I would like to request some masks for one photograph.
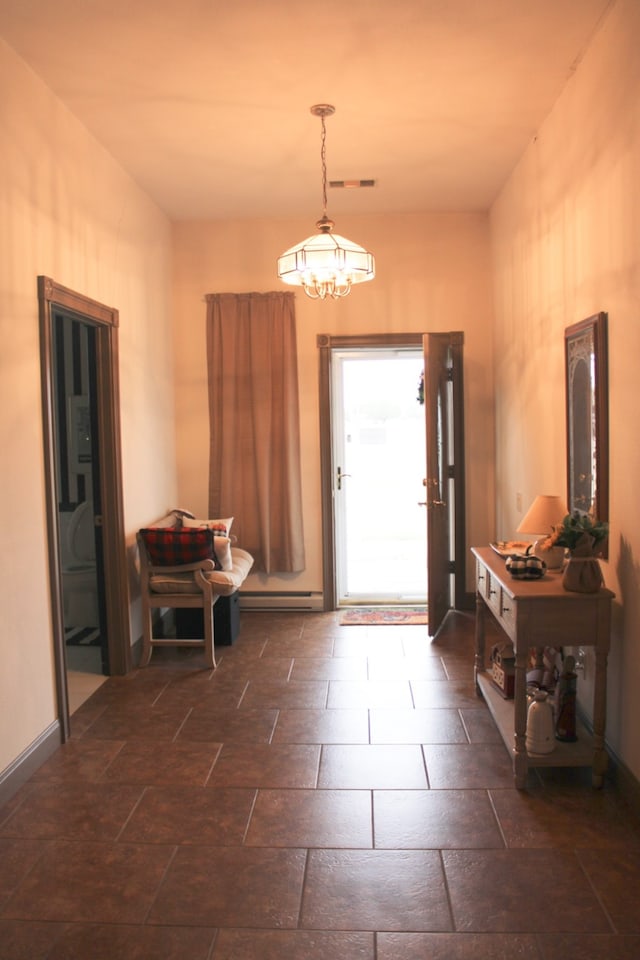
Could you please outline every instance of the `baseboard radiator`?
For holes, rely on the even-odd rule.
[[[240,591],[240,610],[261,610],[270,611],[277,610],[288,611],[322,611],[324,607],[323,594],[319,592],[308,591],[292,592],[262,592]]]

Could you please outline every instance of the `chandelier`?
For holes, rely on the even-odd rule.
[[[303,287],[306,294],[313,299],[338,298],[348,295],[353,284],[373,279],[375,274],[374,256],[357,244],[333,232],[334,223],[327,215],[326,132],[325,118],[332,115],[336,109],[330,104],[316,104],[309,109],[312,114],[321,118],[321,149],[323,216],[316,223],[319,233],[306,239],[283,253],[278,260],[278,276],[284,283]]]

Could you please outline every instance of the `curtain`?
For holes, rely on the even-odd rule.
[[[254,555],[254,570],[267,572],[298,572],[305,568],[302,512],[297,361],[294,292],[281,292],[207,295],[207,352],[209,387],[210,445],[209,517],[234,516],[233,530],[239,545]]]

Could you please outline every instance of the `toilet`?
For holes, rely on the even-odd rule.
[[[93,507],[92,501],[86,500],[79,504],[71,516],[66,531],[62,531],[63,548],[62,553],[62,570],[64,621],[66,627],[99,627],[95,554],[95,537]]]

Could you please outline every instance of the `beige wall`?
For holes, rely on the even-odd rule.
[[[171,243],[169,223],[12,51],[0,40],[0,234],[2,238],[0,264],[0,382],[1,386],[0,441],[3,453],[0,477],[2,538],[0,664],[0,773],[52,725],[57,715],[48,588],[46,523],[44,497],[37,288],[37,275],[43,275],[120,311],[120,361],[125,514],[128,533],[161,513],[175,500],[173,385],[169,292]]]
[[[377,263],[376,280],[355,288],[345,300],[314,302],[301,293],[296,296],[301,418],[303,497],[307,568],[302,574],[279,578],[253,574],[246,583],[247,590],[322,590],[317,333],[353,334],[460,330],[464,331],[466,446],[468,473],[468,543],[486,543],[493,535],[493,456],[492,311],[490,285],[488,219],[482,214],[446,214],[340,218],[334,211],[336,230],[375,252]],[[275,260],[288,247],[315,231],[312,211],[308,220],[204,223],[181,223],[174,226],[175,263],[174,282],[176,380],[180,501],[202,515],[207,513],[208,433],[205,350],[205,293],[279,289]],[[472,587],[470,560],[468,588]]]
[[[495,351],[497,447],[497,535],[512,537],[521,516],[515,505],[518,492],[522,494],[524,510],[537,493],[566,493],[563,340],[564,328],[603,309],[609,314],[610,494],[610,560],[603,566],[607,585],[617,593],[614,636],[609,673],[608,740],[627,766],[640,778],[640,707],[637,693],[640,683],[640,526],[637,521],[637,479],[640,474],[640,451],[635,420],[640,409],[638,365],[640,354],[640,196],[638,174],[640,167],[640,5],[634,0],[621,0],[614,7],[590,49],[495,204],[491,217],[496,301]],[[580,685],[587,703],[594,669],[591,657]]]

